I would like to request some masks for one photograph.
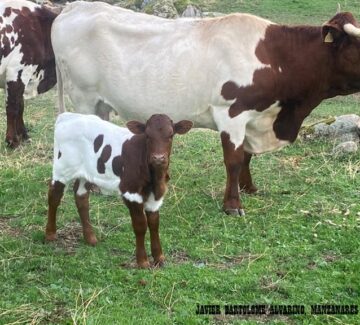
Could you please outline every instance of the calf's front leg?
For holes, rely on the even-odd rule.
[[[242,145],[235,149],[235,145],[230,141],[230,137],[228,133],[222,131],[221,137],[224,159],[227,175],[227,180],[223,204],[223,209],[227,214],[236,215],[240,214],[242,217],[245,213],[239,197],[239,182],[240,170],[242,165],[244,161],[244,153]]]
[[[138,203],[136,202],[132,202],[124,198],[124,201],[130,212],[132,223],[133,228],[136,238],[136,258],[138,267],[143,268],[149,268],[150,266],[146,252],[145,247],[145,236],[147,229],[147,219],[144,210],[143,204]]]
[[[146,211],[147,221],[150,232],[151,248],[152,257],[154,258],[154,262],[155,266],[163,266],[165,259],[165,258],[162,252],[162,249],[160,241],[159,232],[159,211],[154,212]]]

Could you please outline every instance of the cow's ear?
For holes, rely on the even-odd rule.
[[[143,134],[145,131],[145,124],[142,123],[137,121],[128,121],[126,125],[127,127],[132,133],[137,134]]]
[[[323,25],[322,30],[322,34],[323,42],[326,43],[336,43],[344,34],[344,33],[341,27],[336,24],[328,23],[327,23]]]
[[[174,125],[174,133],[180,134],[184,134],[188,132],[192,127],[194,123],[188,120],[183,120],[178,122]]]

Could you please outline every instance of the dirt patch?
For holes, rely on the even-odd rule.
[[[17,216],[0,216],[0,236],[3,236],[18,237],[22,235],[23,235],[23,231],[10,225],[12,219],[17,218]]]
[[[185,251],[174,251],[169,255],[167,259],[172,263],[177,264],[182,264],[187,263],[190,261],[190,257],[188,255]]]
[[[77,222],[73,221],[73,222],[68,223],[63,227],[57,231],[57,238],[55,242],[54,240],[54,244],[58,247],[64,250],[68,253],[75,253],[75,252],[81,241],[83,236],[82,232],[82,228],[79,222]]]

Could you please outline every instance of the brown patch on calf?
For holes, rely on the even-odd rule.
[[[98,173],[103,174],[105,173],[105,164],[109,159],[111,157],[112,149],[110,145],[106,145],[103,149],[101,154],[97,162],[97,169]]]
[[[62,155],[61,151],[59,151],[58,154],[58,159],[60,159]]]
[[[120,154],[119,156],[115,156],[112,161],[112,169],[114,174],[122,179],[123,169],[122,157]]]
[[[94,141],[94,152],[97,153],[102,145],[103,143],[104,135],[101,134],[97,136]]]

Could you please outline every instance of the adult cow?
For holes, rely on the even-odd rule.
[[[52,24],[57,14],[49,9],[38,5],[32,2],[20,0],[2,0],[0,3],[0,87],[5,89],[7,122],[6,141],[10,147],[17,147],[21,139],[27,139],[28,135],[23,121],[24,97],[29,98],[41,93],[45,92],[51,88],[56,84],[56,77],[55,60],[51,44],[50,33]]]
[[[198,127],[220,130],[227,176],[223,208],[228,213],[244,213],[239,197],[239,187],[247,192],[256,192],[249,169],[250,155],[278,149],[295,140],[304,119],[323,99],[357,92],[360,88],[360,29],[351,13],[339,13],[321,27],[278,25],[258,17],[246,14],[234,14],[219,18],[205,19],[168,20],[115,7],[102,3],[74,2],[66,7],[54,22],[52,33],[52,39],[58,71],[60,89],[64,88],[70,96],[78,112],[105,115],[112,109],[118,111],[123,118],[145,120],[153,113],[166,113],[174,120],[190,119]],[[60,109],[64,110],[63,99],[60,95]]]

